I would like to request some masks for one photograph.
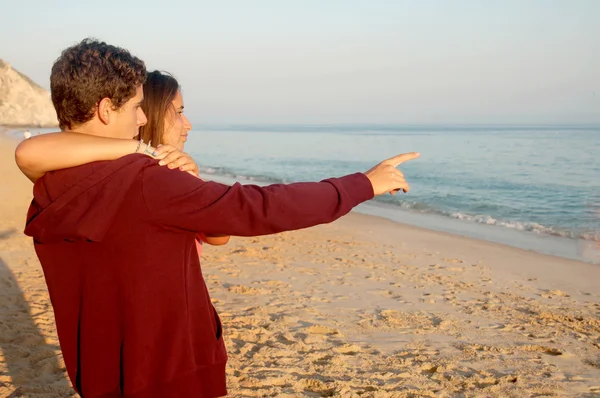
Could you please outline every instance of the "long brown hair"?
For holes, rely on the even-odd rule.
[[[160,144],[164,144],[163,139],[167,114],[171,109],[173,101],[180,87],[176,79],[171,75],[165,72],[158,71],[154,71],[147,74],[147,79],[143,86],[144,96],[142,108],[147,118],[147,123],[140,128],[139,138],[147,143],[151,142],[154,147]]]

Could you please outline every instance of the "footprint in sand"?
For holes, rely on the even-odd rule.
[[[460,259],[443,258],[441,259],[443,260],[450,263],[464,263],[464,261]]]
[[[34,347],[39,345],[44,344],[44,340],[42,336],[39,335],[39,333],[20,333],[18,337],[13,341],[16,344],[18,344],[23,347]]]
[[[326,335],[336,335],[340,334],[340,331],[336,329],[326,326],[318,325],[314,325],[307,328],[306,329],[307,332],[311,334]]]
[[[563,352],[555,348],[548,347],[544,346],[534,345],[525,345],[525,346],[518,347],[523,351],[532,352],[540,352],[553,356],[559,356],[563,354]]]
[[[52,350],[46,349],[42,349],[35,352],[34,352],[28,357],[28,361],[31,363],[36,363],[49,358],[56,358],[57,356],[56,352]]]
[[[439,367],[440,366],[432,363],[423,363],[420,367],[421,372],[424,374],[432,375],[436,373],[438,371]]]
[[[324,383],[318,380],[314,379],[304,379],[295,384],[294,389],[299,392],[307,392],[318,393],[322,396],[326,397],[328,396],[332,396],[335,394],[335,390],[329,387]]]
[[[263,281],[257,282],[257,284],[275,287],[280,288],[291,288],[292,286],[288,283],[283,282],[278,280],[267,280]]]
[[[220,271],[228,275],[233,277],[237,277],[241,271],[239,269],[235,268],[221,268]]]
[[[566,297],[564,298],[570,297],[570,295],[560,290],[555,289],[557,290],[548,290],[542,291],[544,292],[539,295],[542,297],[551,299],[557,297]]]
[[[402,295],[390,290],[377,290],[376,292],[382,296],[387,298],[396,299],[401,299],[402,297]]]
[[[266,291],[262,289],[257,289],[255,288],[242,285],[232,285],[228,287],[229,291],[234,293],[246,295],[258,295],[266,293]]]
[[[38,370],[41,374],[45,375],[62,374],[65,369],[61,368],[56,358],[47,358],[37,363]]]
[[[600,369],[600,359],[593,359],[595,360],[589,359],[584,359],[583,362],[584,364],[588,365],[597,369]]]
[[[432,298],[430,293],[423,293],[421,298],[419,298],[419,301],[423,303],[427,303],[432,304],[436,303],[436,299]]]
[[[445,269],[446,267],[442,265],[438,264],[433,264],[429,265],[430,268],[435,269]]]
[[[331,300],[325,297],[311,296],[305,296],[311,301],[321,303],[331,303]]]
[[[316,364],[317,365],[325,365],[329,364],[334,357],[332,355],[328,354],[321,354],[319,355],[318,355],[312,359],[312,363]]]
[[[361,348],[359,346],[350,344],[344,344],[344,345],[337,347],[333,348],[333,351],[340,354],[345,355],[355,355],[361,352]]]

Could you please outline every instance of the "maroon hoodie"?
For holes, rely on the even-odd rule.
[[[29,210],[25,233],[34,238],[35,248],[43,268],[54,310],[59,339],[69,376],[77,391],[85,398],[112,397],[144,398],[187,397],[212,397],[226,395],[225,366],[227,360],[220,323],[203,279],[195,243],[196,233],[256,236],[303,228],[330,222],[348,213],[354,206],[373,197],[372,187],[368,179],[361,173],[314,183],[301,183],[263,187],[236,184],[232,186],[203,181],[186,173],[158,166],[156,161],[142,155],[133,154],[114,161],[92,163],[69,169],[49,173],[35,184],[33,201]]]

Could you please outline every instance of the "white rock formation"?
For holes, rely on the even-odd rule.
[[[0,59],[0,125],[19,126],[56,127],[58,123],[55,110],[52,104],[49,92],[36,84],[30,79],[13,68],[7,63]]]

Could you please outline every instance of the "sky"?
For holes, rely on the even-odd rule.
[[[51,66],[62,50],[88,36],[125,48],[145,61],[149,70],[162,69],[175,75],[181,84],[187,115],[193,123],[249,124],[253,123],[304,124],[362,123],[444,124],[600,124],[600,1],[594,0],[452,0],[360,0],[290,0],[216,1],[188,0],[168,1],[106,0],[101,2],[29,0],[0,0],[0,57],[47,89]]]

